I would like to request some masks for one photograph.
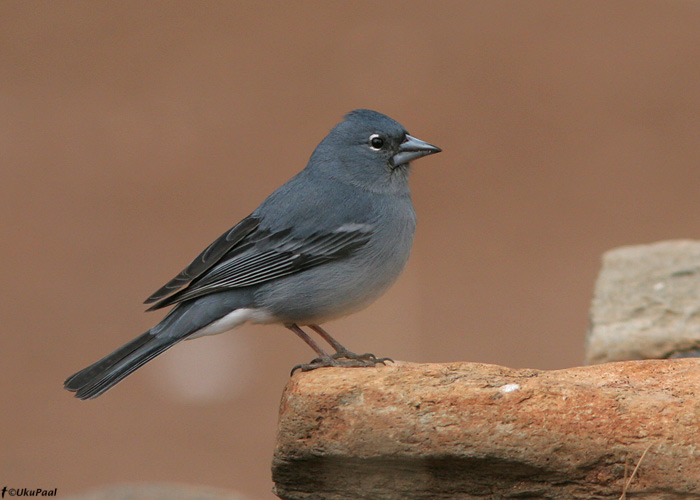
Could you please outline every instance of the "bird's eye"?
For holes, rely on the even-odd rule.
[[[371,148],[376,150],[380,150],[383,146],[385,142],[383,138],[377,134],[372,134],[369,139],[369,143]]]

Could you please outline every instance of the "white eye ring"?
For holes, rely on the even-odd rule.
[[[378,134],[372,134],[369,138],[369,145],[371,149],[379,151],[384,145],[386,141]]]

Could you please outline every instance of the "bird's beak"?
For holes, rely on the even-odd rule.
[[[406,137],[399,147],[399,151],[391,159],[392,167],[397,168],[396,167],[407,164],[411,161],[427,155],[442,152],[441,148],[435,146],[407,134]]]

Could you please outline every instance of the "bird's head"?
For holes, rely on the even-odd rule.
[[[371,110],[361,109],[353,111],[346,115],[344,120],[336,126],[320,144],[312,156],[309,164],[340,180],[344,180],[369,189],[382,189],[386,187],[406,184],[410,162],[424,156],[440,152],[440,148],[411,136],[402,125],[385,115]]]

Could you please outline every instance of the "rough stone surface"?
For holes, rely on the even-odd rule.
[[[281,402],[278,438],[273,460],[273,478],[278,496],[284,500],[367,499],[442,500],[524,498],[563,500],[619,499],[627,476],[648,447],[648,451],[628,491],[628,497],[649,500],[700,498],[700,362],[693,359],[654,361],[632,361],[554,371],[520,370],[475,363],[423,364],[402,363],[374,369],[323,369],[294,375],[288,384]]]
[[[247,500],[246,498],[236,493],[224,490],[203,486],[166,483],[138,483],[134,484],[117,484],[104,487],[81,494],[70,496],[59,495],[61,499],[70,500]]]
[[[591,327],[587,337],[585,361],[589,364],[623,360],[664,358],[693,353],[700,345],[700,241],[677,240],[644,245],[617,248],[603,255],[603,266],[597,281],[591,311]]]

